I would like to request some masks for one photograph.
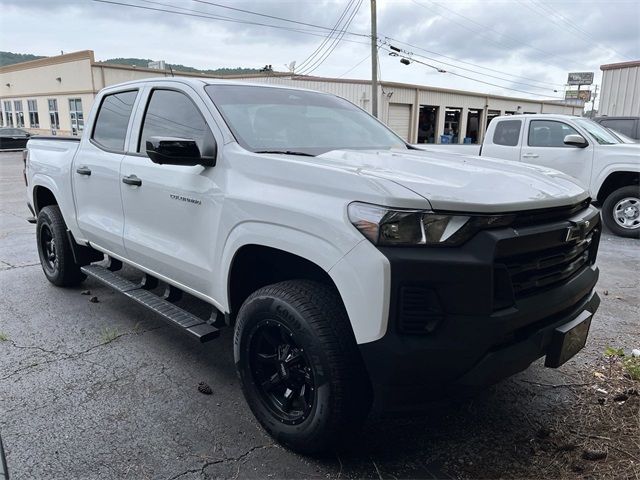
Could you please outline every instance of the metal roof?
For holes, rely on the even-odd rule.
[[[636,61],[632,61],[616,63],[611,64],[601,65],[600,68],[603,71],[607,70],[620,69],[626,68],[639,67],[640,65],[640,60],[634,60]]]

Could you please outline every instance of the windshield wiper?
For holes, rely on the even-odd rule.
[[[292,155],[305,156],[314,157],[315,155],[303,152],[286,150],[278,151],[280,150],[264,150],[260,151],[257,151],[253,153],[262,154],[279,154]]]

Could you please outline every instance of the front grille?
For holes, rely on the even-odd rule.
[[[581,202],[573,205],[568,206],[534,210],[527,211],[517,214],[511,226],[515,227],[519,227],[531,225],[538,225],[559,220],[564,220],[588,208],[592,199],[588,198]]]
[[[399,315],[399,321],[398,325],[401,333],[410,334],[426,334],[431,333],[444,318],[444,313],[437,296],[433,289],[417,286],[402,286],[400,290]]]
[[[498,259],[500,267],[505,267],[510,277],[513,294],[516,299],[539,293],[569,280],[592,262],[592,248],[597,242],[596,236],[599,232],[595,228],[583,239],[577,239],[559,246]]]

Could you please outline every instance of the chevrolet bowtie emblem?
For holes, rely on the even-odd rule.
[[[576,222],[572,221],[572,226],[567,228],[565,241],[568,242],[577,239],[581,240],[585,238],[587,232],[590,225],[590,221],[587,220],[583,221],[578,221]]]

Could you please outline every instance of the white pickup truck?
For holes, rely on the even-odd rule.
[[[593,200],[602,206],[604,223],[617,235],[636,238],[640,238],[640,143],[626,143],[607,129],[587,118],[547,114],[524,115],[495,117],[490,124],[480,151],[481,156],[525,162],[559,170],[579,180],[588,190]]]
[[[37,244],[45,277],[56,286],[73,286],[88,277],[112,287],[202,341],[214,340],[222,328],[234,328],[234,357],[247,403],[264,428],[284,445],[305,453],[334,448],[357,431],[369,414],[418,408],[444,388],[482,387],[527,368],[535,360],[544,356],[547,367],[558,367],[583,348],[599,298],[594,289],[599,273],[595,264],[601,228],[599,212],[589,204],[588,193],[568,176],[555,171],[506,161],[421,152],[409,146],[377,120],[344,99],[319,92],[199,79],[166,78],[127,83],[103,89],[97,96],[81,140],[40,137],[30,140],[25,158],[28,203],[37,218]],[[210,305],[210,316],[194,316],[179,299],[184,292]],[[135,268],[119,273],[123,263]]]

